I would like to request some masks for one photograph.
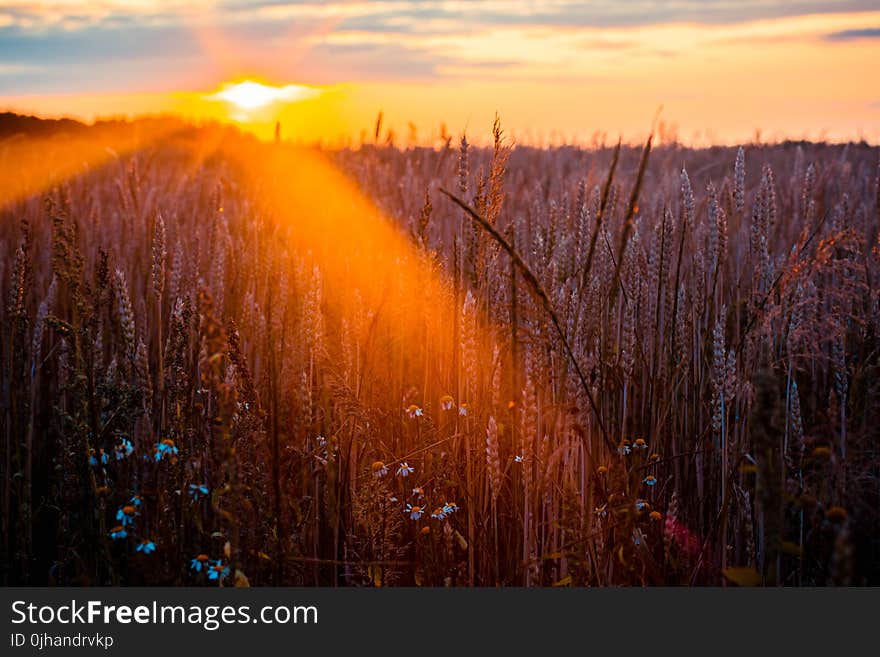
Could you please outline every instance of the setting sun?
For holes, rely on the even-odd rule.
[[[241,110],[253,110],[260,109],[277,102],[294,102],[314,98],[320,95],[320,90],[302,85],[292,84],[281,86],[274,86],[247,80],[236,83],[229,83],[225,85],[217,92],[208,96],[208,100],[220,100],[228,102]]]

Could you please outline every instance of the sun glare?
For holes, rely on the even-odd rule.
[[[247,111],[260,109],[277,102],[296,102],[313,98],[320,95],[320,90],[302,85],[292,84],[281,86],[274,86],[248,80],[241,82],[224,84],[219,91],[207,97],[211,100],[219,100],[228,102],[241,110]]]

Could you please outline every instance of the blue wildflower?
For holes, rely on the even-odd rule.
[[[204,484],[189,484],[189,493],[193,501],[198,501],[202,496],[207,496],[209,492],[209,488]]]
[[[145,554],[150,554],[156,550],[156,545],[152,540],[144,539],[139,544],[136,549],[137,552],[142,552]]]
[[[117,460],[122,460],[132,454],[134,450],[133,445],[130,440],[126,438],[122,438],[119,444],[115,445],[115,455]]]
[[[121,525],[114,527],[110,532],[110,537],[114,540],[119,540],[127,538],[127,530]]]
[[[96,453],[94,449],[90,449],[89,463],[92,467],[96,467],[100,464],[105,465],[109,462],[109,458],[103,449],[99,449]]]
[[[654,486],[657,482],[657,478],[652,475],[648,475],[642,482],[649,486]]]
[[[206,570],[208,568],[209,556],[203,553],[198,555],[193,559],[191,561],[191,568],[194,572],[199,573],[204,569]]]
[[[420,506],[414,506],[408,503],[406,506],[405,513],[408,513],[411,520],[419,520],[424,513],[424,508]]]
[[[158,443],[154,451],[155,461],[161,461],[166,456],[176,456],[179,452],[172,439],[165,439]]]
[[[221,560],[217,560],[208,570],[208,578],[211,580],[221,580],[229,575],[230,571],[229,567],[224,565]]]
[[[443,512],[448,515],[453,513],[457,511],[459,507],[455,502],[446,501],[442,509]]]
[[[123,527],[133,524],[136,513],[136,507],[133,505],[126,505],[118,509],[116,516],[117,521],[119,521]]]

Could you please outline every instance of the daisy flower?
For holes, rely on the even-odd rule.
[[[414,472],[414,467],[409,466],[407,462],[402,462],[398,468],[396,472],[397,476],[406,477],[410,475]]]
[[[89,463],[91,466],[96,467],[100,464],[101,465],[106,465],[109,461],[109,456],[105,453],[103,449],[99,449],[96,454],[95,450],[91,449],[89,459]]]
[[[122,438],[119,444],[116,445],[114,449],[116,460],[122,460],[132,454],[134,450],[133,445],[127,438]]]
[[[379,478],[386,476],[388,473],[388,469],[385,463],[381,461],[375,461],[371,467],[374,477]]]
[[[409,514],[410,519],[415,520],[419,520],[424,513],[424,508],[420,506],[414,506],[408,503],[406,506],[405,513]]]
[[[408,407],[404,410],[410,419],[415,419],[423,415],[423,410],[418,406],[413,404]]]
[[[116,515],[116,520],[120,522],[123,527],[133,524],[136,511],[136,507],[133,505],[126,505],[119,508]]]
[[[193,501],[198,501],[201,497],[209,495],[209,488],[204,484],[189,484],[189,493]]]
[[[209,556],[203,553],[198,555],[193,559],[191,561],[190,567],[194,572],[198,573],[202,572],[203,569],[207,569],[209,560]]]
[[[211,580],[221,580],[229,575],[230,571],[229,567],[223,564],[221,560],[217,560],[208,569],[208,578]]]
[[[145,554],[150,554],[156,550],[156,545],[152,540],[144,539],[138,545],[136,549],[137,552],[141,552]]]
[[[154,457],[156,462],[160,461],[166,456],[175,456],[180,452],[171,438],[167,438],[158,443],[154,450]]]
[[[445,411],[449,411],[454,408],[455,404],[453,397],[447,394],[440,398],[440,405],[441,409]]]

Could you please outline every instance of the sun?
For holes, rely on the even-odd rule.
[[[216,100],[225,101],[242,111],[251,111],[258,110],[278,102],[291,103],[314,98],[321,94],[318,89],[304,85],[294,84],[276,86],[248,80],[238,82],[226,83],[216,92],[207,96],[208,100]]]
[[[317,85],[297,83],[273,83],[258,77],[235,77],[212,87],[196,91],[175,93],[174,114],[197,121],[210,121],[233,125],[262,139],[270,140],[281,135],[284,140],[305,140],[309,142],[338,138],[348,130],[343,124],[341,104],[345,101],[347,91],[343,85]]]

